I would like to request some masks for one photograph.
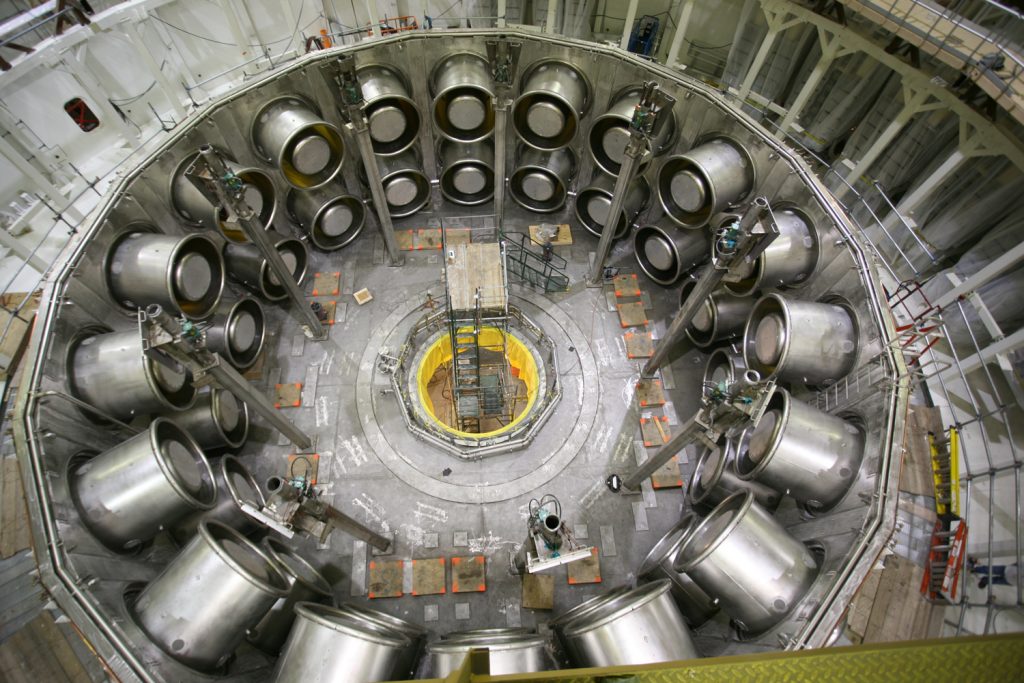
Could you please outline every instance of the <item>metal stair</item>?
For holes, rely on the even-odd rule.
[[[527,233],[503,233],[502,237],[506,246],[506,258],[509,274],[514,276],[524,284],[540,289],[546,293],[568,291],[569,278],[565,271],[567,264],[564,258],[551,253],[546,260],[543,255],[529,248],[530,243],[543,249],[543,245],[533,240]]]

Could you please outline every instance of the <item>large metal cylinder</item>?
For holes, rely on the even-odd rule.
[[[384,612],[348,603],[338,606],[339,610],[358,622],[364,621],[376,626],[396,632],[410,639],[410,645],[400,657],[397,676],[401,678],[414,677],[429,632],[424,628]]]
[[[759,423],[744,436],[744,444],[734,465],[741,479],[764,484],[814,510],[829,509],[839,502],[856,479],[863,455],[864,437],[858,428],[842,419],[795,400],[783,388],[776,388]]]
[[[847,306],[829,303],[799,301],[786,298],[778,294],[769,294],[756,302],[744,329],[743,350],[747,366],[764,377],[774,376],[784,381],[795,381],[813,385],[824,385],[832,383],[848,374],[855,367],[857,354],[857,327],[853,313]]]
[[[601,605],[589,613],[566,624],[563,631],[570,657],[578,667],[603,667],[653,663],[695,658],[699,655],[691,639],[689,631],[670,593],[671,583],[665,579],[642,585]]]
[[[249,412],[246,404],[224,389],[213,387],[209,391],[199,394],[191,407],[169,416],[181,427],[192,436],[200,447],[205,450],[224,448],[237,448],[245,442],[249,429]]]
[[[338,129],[332,124],[322,119],[311,104],[296,95],[286,95],[271,100],[262,106],[253,118],[250,128],[250,139],[257,154],[279,169],[289,184],[299,189],[310,189],[327,183],[339,173],[344,159],[344,141]]]
[[[185,367],[168,358],[163,363],[144,353],[141,334],[137,328],[128,331],[97,334],[85,337],[69,346],[67,375],[71,394],[114,418],[128,419],[141,414],[152,414],[184,410],[192,405],[196,397],[196,390],[191,375]]]
[[[371,682],[395,680],[402,677],[402,655],[411,645],[409,638],[395,631],[356,620],[340,609],[314,603],[300,603],[295,608],[296,619],[277,663],[275,682],[280,683],[333,683],[340,680],[349,681]]]
[[[589,104],[590,86],[582,72],[570,64],[557,60],[542,60],[531,65],[524,70],[521,77],[521,93],[514,103],[512,111],[512,123],[518,135],[526,144],[537,149],[548,151],[559,149],[570,144],[578,131],[581,119]]]
[[[645,582],[667,580],[671,582],[671,593],[685,620],[690,627],[695,628],[701,625],[718,612],[718,605],[685,574],[676,571],[673,565],[679,549],[700,518],[690,511],[659,540],[647,555],[637,571],[638,580]]]
[[[570,185],[576,171],[576,159],[571,149],[565,148],[551,152],[544,152],[520,143],[517,149],[517,158],[516,167],[509,179],[509,193],[514,201],[528,210],[540,213],[556,212],[564,206]]]
[[[474,142],[485,139],[493,132],[494,118],[492,80],[489,65],[483,57],[470,53],[456,53],[445,57],[436,65],[432,73],[430,82],[433,99],[433,115],[434,121],[442,135],[450,140],[462,142]]]
[[[753,162],[748,153],[738,141],[724,136],[717,136],[684,154],[669,157],[659,170],[657,185],[660,202],[671,219],[686,228],[698,228],[704,226],[712,216],[747,196],[755,185],[755,176]]]
[[[281,300],[287,297],[287,292],[272,271],[256,245],[227,243],[224,247],[224,258],[229,276],[255,293],[271,301]],[[272,235],[273,240],[285,264],[292,273],[296,282],[301,285],[306,275],[309,258],[308,248],[302,241],[292,237]]]
[[[599,236],[609,217],[616,179],[604,174],[598,174],[591,185],[578,193],[575,203],[575,211],[578,221],[591,233]],[[646,180],[641,176],[637,176],[627,186],[625,199],[616,226],[614,237],[619,238],[625,236],[638,216],[648,205],[650,198],[650,188]]]
[[[263,651],[276,656],[285,644],[295,619],[295,606],[300,603],[311,602],[329,602],[332,597],[331,585],[315,567],[282,542],[272,537],[267,537],[263,542],[262,546],[284,576],[289,585],[288,592],[285,597],[278,599],[249,635],[248,640]]]
[[[269,555],[236,531],[217,522],[200,522],[196,535],[165,568],[162,572],[143,589],[132,609],[138,624],[154,643],[171,657],[195,669],[209,671],[221,666],[243,641],[247,631],[257,624],[274,602],[287,594],[288,583]]]
[[[633,239],[635,257],[642,271],[656,283],[667,286],[675,283],[684,275],[709,259],[711,247],[709,236],[703,231],[686,231],[673,228],[666,229],[656,225],[643,225],[638,228]]]
[[[112,296],[120,305],[132,311],[156,303],[169,310],[197,320],[207,317],[219,303],[224,285],[224,264],[217,245],[206,236],[199,234],[180,236],[165,235],[142,231],[124,233],[112,243],[107,253],[104,265],[105,276]]]
[[[632,586],[626,585],[621,585],[575,606],[550,621],[549,626],[559,638],[563,646],[567,648],[563,635],[563,628],[576,619],[588,614],[607,602],[630,591]]]
[[[349,244],[360,234],[364,226],[366,213],[364,203],[358,198],[347,194],[343,187],[331,185],[308,191],[292,190],[286,198],[287,211],[294,222],[299,225],[318,249],[326,251],[336,250]]]
[[[706,386],[711,385],[717,387],[722,384],[729,385],[741,378],[747,369],[742,354],[730,348],[720,348],[711,352],[706,361],[702,385]]]
[[[819,254],[818,235],[813,223],[805,213],[795,208],[773,208],[773,216],[780,233],[753,262],[740,264],[740,271],[734,271],[742,278],[738,281],[725,281],[725,287],[736,295],[749,296],[759,290],[797,285],[807,281],[816,268]]]
[[[213,507],[217,494],[213,473],[201,449],[189,435],[172,421],[156,417],[145,431],[98,455],[81,465],[71,473],[70,487],[73,499],[83,521],[90,531],[106,545],[117,550],[129,550],[154,537],[159,531],[195,510],[207,510]]]
[[[262,508],[266,502],[262,490],[250,471],[242,462],[232,455],[224,455],[216,460],[211,466],[217,491],[216,502],[212,509],[194,513],[168,528],[172,537],[181,546],[185,545],[195,534],[201,521],[216,521],[247,535],[264,526],[242,510],[244,504],[256,509]]]
[[[614,97],[607,111],[595,119],[588,134],[588,146],[595,163],[606,173],[617,177],[625,156],[625,150],[631,136],[631,123],[634,112],[641,99],[642,88],[635,86],[629,86]],[[642,174],[653,158],[668,149],[675,137],[675,119],[670,115],[658,135],[650,141],[649,149],[643,156],[637,173]]]
[[[187,155],[178,165],[171,177],[169,192],[172,208],[187,224],[209,230],[218,230],[228,238],[237,241],[245,241],[244,235],[225,221],[225,212],[219,207],[215,207],[184,173],[196,160],[199,154],[195,152]],[[229,158],[225,162],[227,166],[243,183],[242,192],[245,201],[256,214],[261,224],[268,229],[272,227],[277,208],[276,189],[269,175],[262,170],[254,167],[243,167]]]
[[[377,163],[389,213],[394,218],[406,217],[416,213],[426,206],[430,199],[431,184],[424,172],[418,155],[411,151],[407,151],[392,157],[377,157]],[[362,180],[366,182],[365,169],[361,169]]]
[[[547,651],[547,640],[542,636],[529,633],[487,633],[479,632],[453,633],[447,639],[427,645],[426,652],[429,659],[430,675],[435,678],[445,678],[459,669],[471,649],[487,648],[491,675],[498,675],[539,672],[555,668]]]
[[[687,574],[710,596],[717,599],[722,610],[731,617],[739,631],[753,636],[766,631],[786,617],[806,594],[816,577],[818,568],[814,557],[807,547],[795,539],[759,505],[750,491],[741,491],[730,496],[719,504],[692,532],[679,550],[674,566],[676,570]]]
[[[374,153],[378,155],[392,155],[400,153],[412,146],[417,138],[420,126],[420,114],[410,96],[411,90],[403,74],[394,67],[376,64],[361,67],[356,72],[365,102],[364,108]]]
[[[691,475],[688,485],[688,498],[692,507],[703,512],[707,512],[737,491],[751,491],[760,505],[773,512],[778,506],[782,497],[776,490],[760,482],[743,480],[735,473],[734,462],[737,456],[737,444],[735,440],[723,438],[712,448],[703,448]]]
[[[439,183],[441,193],[445,198],[454,203],[467,206],[477,205],[490,201],[493,197],[495,189],[494,156],[493,142],[489,140],[469,143],[459,143],[445,140],[439,146],[438,161],[441,169]]]
[[[266,324],[264,308],[256,299],[245,297],[235,301],[222,300],[205,330],[207,348],[216,353],[238,370],[246,369],[254,364],[262,351],[266,338]]]
[[[719,289],[712,292],[698,309],[686,331],[688,338],[699,348],[708,348],[722,341],[741,336],[750,313],[754,305],[754,299],[734,295],[727,291]],[[690,280],[684,283],[680,291],[679,306],[684,305],[696,284],[696,280]]]

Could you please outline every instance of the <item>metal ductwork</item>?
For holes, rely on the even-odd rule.
[[[585,76],[577,67],[561,60],[541,60],[524,69],[521,75],[521,93],[514,103],[512,111],[512,122],[517,134],[526,144],[539,150],[550,151],[562,148],[571,143],[577,134],[581,120],[589,105],[591,88]]]
[[[379,64],[362,66],[356,72],[365,102],[364,107],[374,154],[388,156],[398,154],[412,147],[418,137],[420,126],[420,114],[410,95],[412,90],[404,75],[396,68]]]
[[[255,363],[263,350],[266,338],[266,318],[263,306],[255,299],[246,297],[235,301],[222,300],[205,330],[207,348],[216,353],[238,370],[244,370]]]
[[[734,439],[722,438],[714,448],[703,448],[689,480],[687,490],[687,497],[692,507],[700,512],[707,512],[737,491],[749,491],[754,495],[757,502],[767,510],[773,511],[778,507],[782,497],[779,492],[760,482],[741,479],[735,472],[735,462],[737,455],[737,445]]]
[[[213,473],[201,449],[187,433],[170,420],[156,417],[145,431],[90,459],[70,472],[72,497],[83,521],[90,531],[107,546],[122,551],[133,549],[152,538],[166,526],[196,510],[208,510],[214,506],[217,494]]]
[[[286,206],[289,216],[306,234],[317,249],[328,251],[339,249],[351,243],[361,232],[365,224],[366,213],[365,206],[359,198],[350,195],[340,186],[331,185],[307,191],[292,190],[286,198]]]
[[[131,231],[123,234],[113,241],[105,258],[104,271],[111,296],[121,306],[133,312],[155,303],[170,311],[195,319],[205,318],[215,309],[220,300],[224,285],[224,265],[217,244],[205,235],[195,234],[182,237],[143,231]]]
[[[642,271],[655,283],[666,286],[672,285],[689,272],[709,259],[711,250],[710,236],[704,231],[687,231],[674,228],[665,228],[655,225],[643,225],[638,228],[634,236],[634,255]]]
[[[576,159],[571,149],[565,148],[550,152],[541,151],[520,143],[517,149],[517,158],[516,167],[509,179],[509,193],[514,201],[528,210],[540,213],[549,213],[561,209],[565,204],[571,182],[576,172]]]
[[[430,675],[435,678],[445,678],[459,669],[471,650],[484,647],[488,653],[490,675],[500,675],[546,671],[555,668],[547,649],[547,638],[528,632],[506,631],[502,629],[483,629],[476,631],[450,634],[447,639],[427,645],[426,650]]]
[[[612,202],[615,179],[604,174],[598,174],[592,184],[578,193],[575,204],[575,215],[585,229],[595,235],[600,235],[604,225],[607,221]],[[637,176],[627,186],[626,195],[614,234],[615,238],[624,237],[641,212],[648,207],[650,199],[650,188],[646,180],[641,176]]]
[[[814,511],[826,510],[836,505],[856,481],[863,455],[864,436],[856,426],[842,419],[795,400],[786,390],[777,387],[760,422],[744,436],[744,445],[735,464],[738,476],[745,481],[756,481],[794,499]]]
[[[626,147],[631,135],[630,128],[634,111],[640,102],[642,88],[630,86],[613,97],[608,110],[594,120],[588,135],[588,146],[595,163],[607,174],[617,176],[620,171]],[[675,140],[676,124],[674,116],[670,116],[656,137],[649,141],[649,148],[641,159],[637,172],[642,175],[654,157],[661,154],[671,147]]]
[[[692,628],[698,627],[719,611],[716,602],[711,598],[685,574],[675,571],[674,564],[679,549],[699,520],[696,514],[689,512],[661,538],[648,553],[637,571],[638,580],[646,582],[665,580],[671,581],[671,593],[687,624]]]
[[[855,367],[857,354],[857,326],[853,312],[847,305],[800,301],[786,298],[778,294],[769,294],[756,302],[744,330],[743,351],[747,366],[764,377],[774,376],[784,381],[795,381],[813,385],[831,384],[846,375]]]
[[[658,172],[657,188],[660,201],[668,216],[680,225],[687,228],[699,228],[707,224],[711,217],[746,197],[756,185],[753,161],[741,142],[725,136],[716,136],[684,154],[668,157]]]
[[[271,270],[256,245],[227,243],[224,247],[224,258],[229,276],[255,293],[270,301],[284,300],[288,293]],[[281,255],[282,259],[299,285],[304,281],[308,267],[309,253],[306,244],[296,238],[274,235],[275,245]]]
[[[494,154],[493,142],[489,140],[469,143],[454,142],[446,140],[439,145],[438,156],[440,171],[439,185],[441,193],[447,200],[460,205],[471,206],[488,202],[493,198],[495,189]]]
[[[751,491],[740,491],[726,498],[695,528],[679,550],[674,567],[692,578],[695,583],[718,603],[740,632],[749,635],[762,633],[779,623],[806,594],[819,572],[815,558],[805,545],[795,539],[756,502]]]
[[[750,313],[754,305],[754,300],[748,297],[740,297],[720,289],[710,294],[694,315],[691,323],[686,332],[689,339],[699,348],[708,348],[720,342],[741,336]],[[683,307],[697,282],[691,279],[685,282],[680,291],[679,304]]]
[[[195,534],[201,521],[215,521],[247,535],[265,527],[243,511],[242,506],[247,505],[255,509],[262,508],[266,502],[264,495],[257,482],[247,467],[237,457],[230,455],[224,455],[214,461],[211,466],[217,491],[216,501],[212,509],[196,512],[177,523],[168,527],[172,538],[181,546],[185,545]]]
[[[443,58],[434,68],[431,76],[430,87],[433,98],[433,119],[438,129],[445,138],[459,142],[477,142],[491,136],[494,126],[494,96],[491,84],[492,80],[490,68],[485,58],[472,53],[457,53]]]
[[[752,263],[744,263],[736,274],[742,279],[738,281],[726,281],[724,286],[734,294],[741,296],[753,295],[758,290],[800,285],[806,282],[816,269],[820,252],[817,231],[807,214],[796,208],[773,208],[773,216],[780,233]]]
[[[244,235],[226,222],[226,216],[223,210],[213,205],[185,174],[200,155],[196,152],[184,157],[171,176],[169,192],[172,207],[178,216],[189,225],[208,230],[217,230],[233,241],[245,241]],[[226,165],[242,182],[242,193],[247,204],[255,213],[260,223],[268,229],[272,227],[277,207],[277,191],[269,174],[259,168],[243,166],[229,160]]]
[[[249,432],[249,407],[228,391],[214,386],[209,391],[199,394],[191,407],[167,416],[192,436],[200,447],[205,450],[228,448],[237,448],[244,444]]]
[[[250,128],[250,140],[258,156],[269,162],[279,170],[290,185],[302,189],[308,189],[324,185],[337,175],[344,161],[345,147],[340,131],[332,124],[324,120],[310,103],[297,95],[286,95],[271,100],[259,108],[252,120]]]

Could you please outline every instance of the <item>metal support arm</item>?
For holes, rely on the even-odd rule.
[[[495,91],[494,100],[494,158],[495,180],[494,204],[499,232],[503,231],[507,164],[507,125],[511,102],[511,87],[514,81],[519,56],[521,48],[521,43],[504,40],[490,40],[486,45]]]

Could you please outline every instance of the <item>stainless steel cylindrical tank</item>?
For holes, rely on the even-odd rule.
[[[204,454],[194,440],[174,422],[163,418],[154,418],[147,430],[96,456],[78,467],[71,473],[70,486],[72,497],[84,523],[94,535],[106,545],[117,550],[129,550],[154,537],[159,531],[195,510],[207,510],[213,507],[217,497],[214,475]]]
[[[598,174],[591,185],[578,193],[575,203],[575,213],[582,226],[598,237],[609,217],[616,179],[604,174]],[[640,213],[648,206],[650,198],[650,188],[646,180],[641,176],[637,176],[628,184],[621,212],[617,220],[614,236],[618,238],[625,236]]]
[[[255,363],[263,349],[266,338],[266,322],[264,308],[256,299],[245,297],[234,301],[222,300],[205,330],[207,348],[216,353],[238,370],[244,370]]]
[[[258,248],[252,244],[225,243],[224,248],[224,258],[229,276],[255,293],[271,301],[286,299],[287,293],[284,287],[273,273]],[[305,243],[293,237],[287,237],[276,235],[270,235],[285,264],[292,273],[296,282],[301,285],[305,278],[309,259],[309,251]]]
[[[512,122],[518,136],[527,144],[537,149],[548,151],[559,149],[570,144],[578,131],[581,119],[589,106],[590,86],[583,72],[576,67],[562,61],[549,59],[536,62],[523,70],[521,77],[521,93],[514,103],[512,111]]]
[[[219,207],[215,207],[184,173],[194,163],[200,153],[196,152],[184,156],[171,176],[169,194],[172,208],[187,224],[209,230],[218,230],[232,241],[245,241],[245,235],[225,221],[225,212]],[[261,224],[268,229],[272,227],[277,207],[277,191],[269,175],[261,169],[242,166],[227,157],[225,164],[242,182],[242,194],[249,207],[253,209]]]
[[[704,448],[701,453],[690,477],[687,496],[691,506],[695,509],[706,512],[737,491],[751,491],[760,505],[773,512],[778,506],[782,496],[774,489],[760,482],[741,480],[735,472],[733,463],[737,456],[737,442],[723,437],[714,448]]]
[[[453,633],[447,639],[427,645],[426,652],[429,659],[429,671],[432,678],[445,678],[459,669],[471,649],[483,648],[488,651],[491,676],[545,671],[555,668],[547,649],[546,637],[530,633],[509,633],[505,634],[473,632],[463,634]]]
[[[224,285],[224,264],[217,245],[205,235],[197,234],[182,236],[165,235],[142,231],[126,232],[113,241],[105,257],[104,272],[111,295],[119,304],[133,312],[154,303],[159,304],[167,310],[182,314],[192,319],[206,318],[220,301]]]
[[[473,53],[457,53],[442,57],[433,70],[430,82],[433,101],[433,115],[434,121],[442,135],[450,140],[462,142],[476,142],[492,135],[494,124],[494,117],[492,79],[489,66],[485,58]]]
[[[454,203],[467,206],[482,204],[493,199],[495,188],[494,155],[493,142],[489,140],[469,143],[461,143],[445,140],[439,145],[438,156],[440,171],[439,185],[441,193],[445,198]]]
[[[431,183],[423,171],[419,156],[410,150],[397,155],[388,157],[377,157],[377,162],[389,213],[394,218],[401,218],[415,214],[426,206],[430,199]],[[361,169],[362,180],[366,182],[365,169]]]
[[[622,595],[605,602],[589,613],[566,624],[563,633],[570,657],[578,667],[601,667],[656,663],[694,658],[699,656],[686,625],[670,593],[671,584],[667,579],[643,584]]]
[[[802,211],[795,208],[773,207],[773,216],[780,233],[753,262],[740,264],[739,269],[733,272],[743,278],[738,281],[726,281],[724,286],[736,295],[749,296],[759,290],[797,285],[806,282],[816,268],[819,254],[818,234],[810,218]]]
[[[517,148],[517,156],[516,167],[509,179],[509,193],[514,201],[528,210],[540,213],[556,212],[564,206],[571,182],[576,173],[576,158],[569,147],[550,152],[541,151],[520,143]]]
[[[349,603],[338,606],[339,610],[358,622],[365,621],[373,625],[396,632],[410,639],[410,645],[400,657],[400,662],[398,666],[399,673],[395,674],[400,678],[414,677],[429,632],[422,627],[384,612]]]
[[[563,636],[563,628],[574,620],[588,614],[607,602],[630,591],[632,586],[622,585],[576,605],[570,609],[549,621],[549,626],[558,636],[562,643],[566,646]]]
[[[170,656],[188,666],[203,671],[209,671],[223,665],[245,638],[247,631],[257,624],[274,602],[287,594],[288,582],[269,555],[235,530],[216,522],[199,523],[198,532],[161,573],[144,588],[132,608],[138,624],[154,643]]]
[[[250,125],[250,140],[258,155],[279,169],[289,184],[300,189],[310,189],[327,183],[337,175],[344,161],[344,142],[340,131],[332,124],[324,120],[310,103],[297,95],[285,95],[271,100],[259,108]]]
[[[864,439],[860,430],[845,420],[793,399],[789,392],[779,387],[775,390],[759,423],[745,434],[744,445],[734,465],[740,479],[762,483],[816,511],[831,508],[839,502],[856,479],[863,455]]]
[[[419,133],[420,123],[420,114],[410,95],[411,89],[403,74],[394,67],[377,64],[362,66],[356,72],[365,102],[364,108],[374,153],[378,155],[393,155],[404,151],[414,144]]]
[[[711,247],[709,236],[703,231],[688,231],[675,228],[665,228],[655,225],[643,225],[638,228],[633,239],[634,255],[642,271],[657,284],[668,286],[673,284],[686,274],[709,259]]]
[[[249,429],[249,413],[247,405],[238,399],[229,391],[216,387],[212,387],[209,391],[199,394],[191,407],[168,416],[193,437],[199,446],[205,450],[224,448],[237,448],[245,442]]]
[[[669,157],[658,171],[657,189],[661,204],[671,219],[686,228],[698,228],[704,226],[712,216],[722,211],[730,205],[746,197],[756,184],[753,162],[747,151],[737,140],[724,136],[717,136],[683,154]]]
[[[321,250],[327,251],[336,250],[349,244],[360,234],[364,226],[366,213],[364,204],[359,198],[350,195],[340,186],[331,185],[306,191],[292,190],[286,198],[286,206],[290,217],[308,235],[314,246]]]
[[[211,466],[217,490],[216,502],[212,509],[194,513],[169,528],[171,536],[182,547],[195,535],[200,521],[216,521],[247,535],[265,526],[243,511],[242,506],[247,505],[255,509],[261,509],[267,502],[259,485],[247,467],[237,458],[231,455],[224,455],[214,461]]]
[[[284,576],[290,586],[285,597],[278,599],[266,614],[252,630],[248,637],[249,642],[270,655],[278,655],[285,643],[295,619],[295,606],[300,603],[313,602],[330,602],[332,598],[331,585],[316,568],[284,543],[272,537],[267,537],[263,542],[262,546]]]
[[[617,176],[621,168],[626,147],[631,135],[630,126],[634,112],[641,99],[642,87],[630,86],[613,97],[607,111],[595,119],[588,134],[588,146],[595,163],[606,173]],[[643,156],[637,173],[643,173],[653,158],[668,149],[674,140],[676,127],[674,117],[670,115],[656,137],[650,140],[649,148]]]
[[[858,333],[853,311],[845,305],[793,300],[778,294],[769,294],[756,302],[744,329],[743,350],[747,366],[764,377],[775,376],[784,381],[795,381],[813,385],[829,384],[847,375],[856,365]]]
[[[712,385],[716,387],[722,384],[729,385],[741,378],[747,369],[745,362],[741,353],[729,348],[719,348],[711,352],[706,362],[703,378],[703,386]]]
[[[394,680],[402,676],[403,654],[411,645],[409,638],[395,631],[357,620],[340,609],[315,603],[300,603],[295,608],[296,619],[277,663],[275,682],[280,683],[333,683],[339,680],[372,683],[378,681]]]
[[[751,635],[759,634],[773,627],[789,614],[806,594],[816,577],[818,568],[814,557],[805,545],[795,539],[756,502],[751,491],[740,491],[723,500],[691,533],[680,549],[674,565],[677,571],[685,572],[711,597],[717,599],[722,610],[731,617],[739,631]]]
[[[69,345],[67,372],[69,387],[73,396],[117,419],[130,419],[136,415],[162,413],[172,410],[179,411],[190,407],[196,399],[196,390],[190,373],[185,367],[165,356],[158,360],[144,353],[141,334],[137,328],[121,332],[112,332],[85,336]]]
[[[686,332],[689,339],[700,348],[708,348],[722,341],[741,336],[747,320],[755,302],[749,297],[741,297],[721,289],[717,289],[708,296],[695,314]],[[681,287],[679,302],[681,307],[687,301],[696,284],[696,280],[689,280]]]
[[[659,540],[643,560],[637,572],[639,581],[648,582],[668,579],[671,583],[671,593],[685,620],[690,627],[695,628],[704,623],[718,611],[718,607],[714,600],[710,597],[685,574],[676,571],[673,565],[679,549],[699,520],[696,514],[689,512]]]

